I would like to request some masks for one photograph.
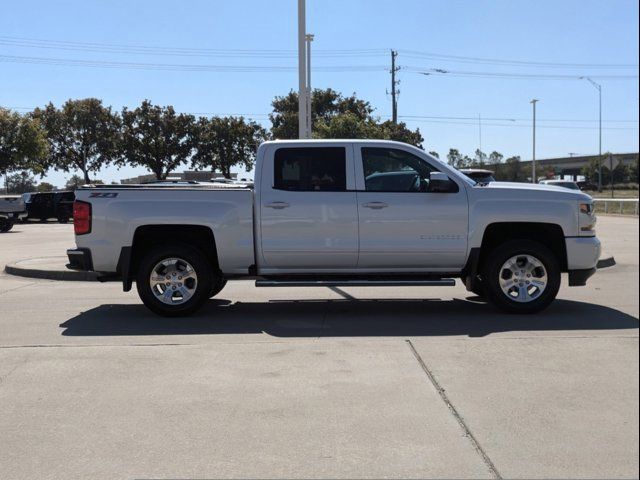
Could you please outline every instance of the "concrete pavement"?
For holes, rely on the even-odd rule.
[[[249,281],[232,282],[197,316],[190,319],[161,319],[147,312],[133,292],[124,294],[118,284],[42,281],[0,274],[0,478],[232,478],[317,477],[580,478],[638,476],[638,219],[601,217],[597,226],[605,249],[616,257],[617,266],[599,271],[584,288],[562,287],[559,300],[541,315],[521,317],[501,314],[469,295],[460,284],[454,288],[255,289]],[[16,233],[0,236],[0,263],[31,255],[54,256],[74,244],[69,225],[16,225]]]

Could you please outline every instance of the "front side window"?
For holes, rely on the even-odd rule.
[[[274,163],[274,189],[292,191],[346,191],[346,153],[344,147],[322,147],[312,148],[280,148],[275,152]]]
[[[365,182],[365,191],[395,192],[428,192],[430,172],[436,170],[420,158],[408,152],[402,150],[390,148],[377,148],[363,147],[361,151]]]

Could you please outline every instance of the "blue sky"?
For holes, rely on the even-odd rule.
[[[315,34],[312,81],[314,88],[330,87],[349,95],[353,92],[372,103],[381,117],[390,115],[388,49],[399,50],[400,83],[399,114],[412,128],[419,127],[425,139],[425,148],[445,155],[452,146],[471,156],[480,143],[477,115],[482,116],[482,150],[531,157],[531,98],[538,98],[537,158],[566,155],[597,153],[597,90],[579,76],[590,75],[603,86],[603,151],[638,151],[638,2],[630,0],[529,0],[397,0],[393,2],[372,0],[307,0],[308,31]],[[45,1],[26,0],[5,3],[0,20],[0,105],[24,110],[53,101],[57,106],[69,98],[97,97],[116,108],[137,106],[145,97],[158,104],[172,104],[179,112],[244,113],[267,126],[272,97],[297,89],[296,57],[297,0],[189,1],[180,2],[163,0]],[[291,67],[282,71],[221,72],[68,66],[70,60],[156,64]],[[416,71],[431,69],[467,72],[570,76],[574,78],[506,78],[487,76],[421,75]],[[143,172],[139,169],[106,169],[97,176],[106,182]],[[93,48],[87,44],[144,46],[155,48],[122,51],[109,47]],[[24,57],[63,60],[63,65],[42,64],[24,63]],[[371,71],[321,71],[333,67],[371,66]],[[47,179],[60,186],[70,174],[52,172]],[[504,60],[562,65],[506,64]],[[473,60],[453,61],[440,55],[468,57]],[[222,56],[200,51],[194,49],[222,50]],[[610,65],[637,65],[633,68],[601,68]],[[278,50],[273,58],[257,51]],[[426,52],[430,55],[410,56],[410,51]],[[233,50],[248,50],[251,55],[239,54]],[[575,68],[566,64],[588,64]],[[613,79],[625,75],[637,78]]]

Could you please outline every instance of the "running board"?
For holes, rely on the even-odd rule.
[[[385,286],[455,286],[455,279],[449,278],[443,279],[430,279],[422,280],[418,279],[370,280],[350,280],[346,279],[342,280],[338,279],[324,280],[290,280],[260,279],[255,281],[255,287],[338,287],[342,286],[347,287],[351,286],[356,287]]]

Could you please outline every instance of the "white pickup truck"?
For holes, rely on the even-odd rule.
[[[196,311],[206,300],[220,292],[228,279],[254,278],[256,286],[452,286],[459,277],[468,289],[508,312],[531,313],[547,307],[558,294],[562,272],[568,272],[569,286],[582,286],[595,271],[601,248],[596,235],[592,199],[588,195],[559,187],[495,182],[481,185],[419,149],[399,142],[364,140],[267,141],[258,148],[254,188],[232,185],[171,184],[167,185],[87,186],[77,190],[74,206],[74,224],[77,248],[68,250],[69,268],[99,272],[102,280],[121,279],[125,291],[129,291],[134,280],[143,303],[154,312],[167,316],[182,316]]]

